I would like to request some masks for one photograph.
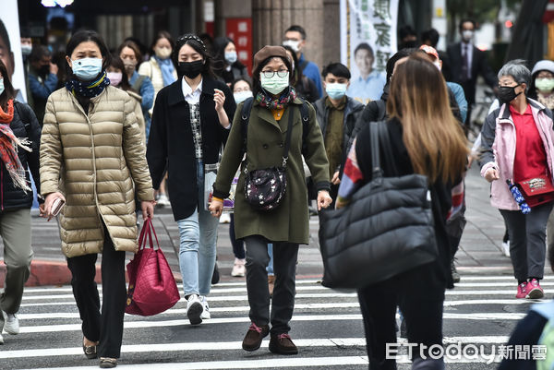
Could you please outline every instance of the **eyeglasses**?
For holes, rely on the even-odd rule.
[[[277,71],[262,71],[261,74],[266,78],[272,78],[276,73],[277,75],[277,76],[282,78],[286,77],[289,71],[287,70],[281,70]]]

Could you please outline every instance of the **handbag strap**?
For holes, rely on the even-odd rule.
[[[293,119],[294,113],[292,110],[293,106],[289,105],[289,109],[290,107],[291,109],[289,112],[289,120],[288,124],[287,133],[285,144],[285,147],[283,156],[283,160],[282,167],[286,169],[288,158],[288,157],[290,146],[292,131]]]
[[[372,179],[383,178],[383,171],[380,164],[380,155],[379,132],[379,122],[370,122],[370,133],[369,131],[370,137],[371,148],[372,164]]]
[[[397,169],[395,158],[392,151],[391,143],[386,121],[381,121],[377,123],[379,130],[379,135],[381,146],[384,152],[385,162],[392,172],[392,176],[398,176],[398,167]]]

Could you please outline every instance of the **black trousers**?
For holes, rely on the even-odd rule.
[[[82,322],[82,330],[85,337],[93,342],[99,341],[98,352],[99,357],[119,358],[122,342],[125,304],[126,303],[125,268],[125,251],[115,251],[113,243],[105,227],[105,237],[101,267],[103,295],[102,307],[100,312],[100,300],[97,285],[94,281],[96,272],[95,264],[97,260],[97,254],[84,255],[67,259],[68,266],[72,274],[72,283],[73,292]]]
[[[249,317],[256,325],[261,326],[271,323],[271,334],[276,335],[290,332],[290,321],[292,317],[294,308],[296,264],[299,244],[284,242],[273,242],[273,251],[275,282],[272,301],[270,300],[267,279],[267,266],[270,259],[268,253],[267,245],[271,242],[261,236],[251,236],[244,239],[246,247],[246,279],[248,298],[250,308]],[[271,316],[270,313],[270,302],[271,304]]]
[[[369,364],[370,369],[396,369],[396,359],[386,359],[386,343],[397,343],[396,332],[396,319],[397,305],[400,309],[406,322],[408,335],[408,342],[430,346],[434,344],[442,344],[442,322],[444,294],[446,284],[438,262],[433,262],[414,269],[383,282],[359,290],[358,295],[363,318]],[[413,354],[414,368],[420,353],[419,347],[415,347]],[[445,368],[442,360],[438,360],[430,368],[435,369]]]

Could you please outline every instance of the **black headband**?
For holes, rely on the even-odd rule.
[[[189,40],[193,40],[199,43],[203,48],[204,52],[208,52],[204,43],[198,36],[194,35],[185,35],[180,37],[179,36],[178,42]]]

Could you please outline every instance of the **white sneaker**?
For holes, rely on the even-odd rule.
[[[230,214],[228,213],[223,213],[220,218],[219,222],[221,223],[219,224],[226,224],[230,223]]]
[[[201,317],[203,319],[211,319],[210,309],[206,296],[200,296],[200,299],[202,303],[203,307],[203,311]]]
[[[4,329],[6,332],[12,335],[17,335],[19,332],[19,322],[15,314],[8,314],[5,312],[3,312],[4,320],[5,320]]]
[[[196,294],[191,294],[187,300],[187,316],[189,320],[192,325],[198,325],[202,323],[202,314],[204,310],[203,304],[198,295]]]
[[[157,202],[158,205],[162,207],[166,206],[170,206],[170,202],[168,198],[165,194],[161,194],[158,199]]]
[[[241,259],[235,258],[234,265],[231,274],[231,276],[236,277],[244,277],[245,275],[245,259]]]
[[[503,253],[506,257],[510,257],[510,241],[507,241],[502,243]]]

